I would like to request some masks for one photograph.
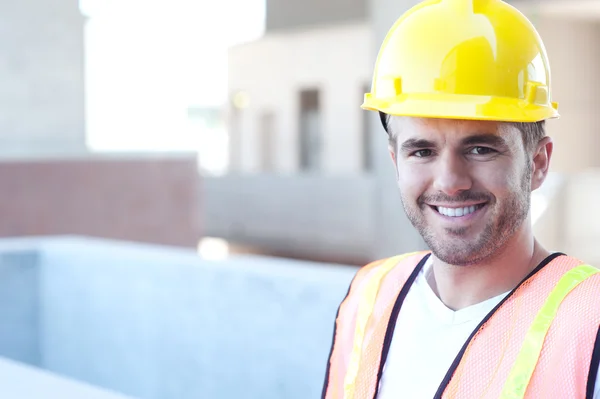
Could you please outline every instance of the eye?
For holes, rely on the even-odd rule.
[[[488,155],[497,152],[497,151],[493,149],[488,147],[477,146],[475,147],[474,147],[468,152],[475,155]]]
[[[414,156],[423,158],[424,157],[428,157],[432,155],[433,153],[433,151],[429,149],[422,149],[424,150],[419,150],[414,152],[412,155]]]

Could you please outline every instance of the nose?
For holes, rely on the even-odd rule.
[[[473,184],[466,161],[462,157],[448,152],[442,156],[438,157],[437,163],[436,174],[434,178],[433,188],[438,191],[444,193],[449,196],[453,196],[458,194],[462,191],[471,189]]]

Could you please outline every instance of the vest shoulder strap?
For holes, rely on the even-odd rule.
[[[340,305],[336,319],[333,343],[322,398],[332,399],[345,398],[353,398],[356,390],[356,383],[359,376],[359,369],[369,362],[364,360],[366,349],[378,345],[382,347],[386,329],[395,299],[419,263],[429,252],[423,251],[410,253],[380,260],[371,263],[360,269],[354,277],[347,295]]]

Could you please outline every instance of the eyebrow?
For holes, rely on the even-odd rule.
[[[405,152],[409,152],[420,149],[435,147],[435,143],[431,141],[423,139],[408,139],[402,143],[401,148],[400,146],[401,151]]]
[[[479,134],[475,135],[469,136],[465,138],[461,142],[463,146],[467,146],[481,144],[485,144],[497,147],[507,147],[508,145],[506,141],[500,136],[491,134]]]
[[[501,137],[497,135],[487,134],[475,134],[477,135],[472,135],[465,138],[461,141],[462,146],[469,146],[481,144],[484,144],[497,147],[507,147],[508,145],[506,141]],[[421,149],[436,147],[436,144],[432,141],[424,139],[408,139],[401,144],[400,149],[404,152],[409,152]]]

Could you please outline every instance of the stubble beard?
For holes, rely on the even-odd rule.
[[[421,196],[417,201],[416,206],[408,207],[408,202],[401,192],[401,198],[407,217],[436,257],[447,264],[458,266],[468,266],[491,260],[501,255],[509,241],[526,220],[529,213],[531,198],[530,190],[531,174],[531,167],[528,165],[521,179],[519,187],[515,187],[510,197],[498,204],[495,197],[488,193],[476,193],[466,191],[460,194],[460,201],[474,200],[479,202],[483,197],[488,199],[488,221],[482,232],[476,238],[468,237],[470,227],[452,228],[445,228],[442,233],[437,233],[426,223],[425,211],[427,206],[425,197]]]

